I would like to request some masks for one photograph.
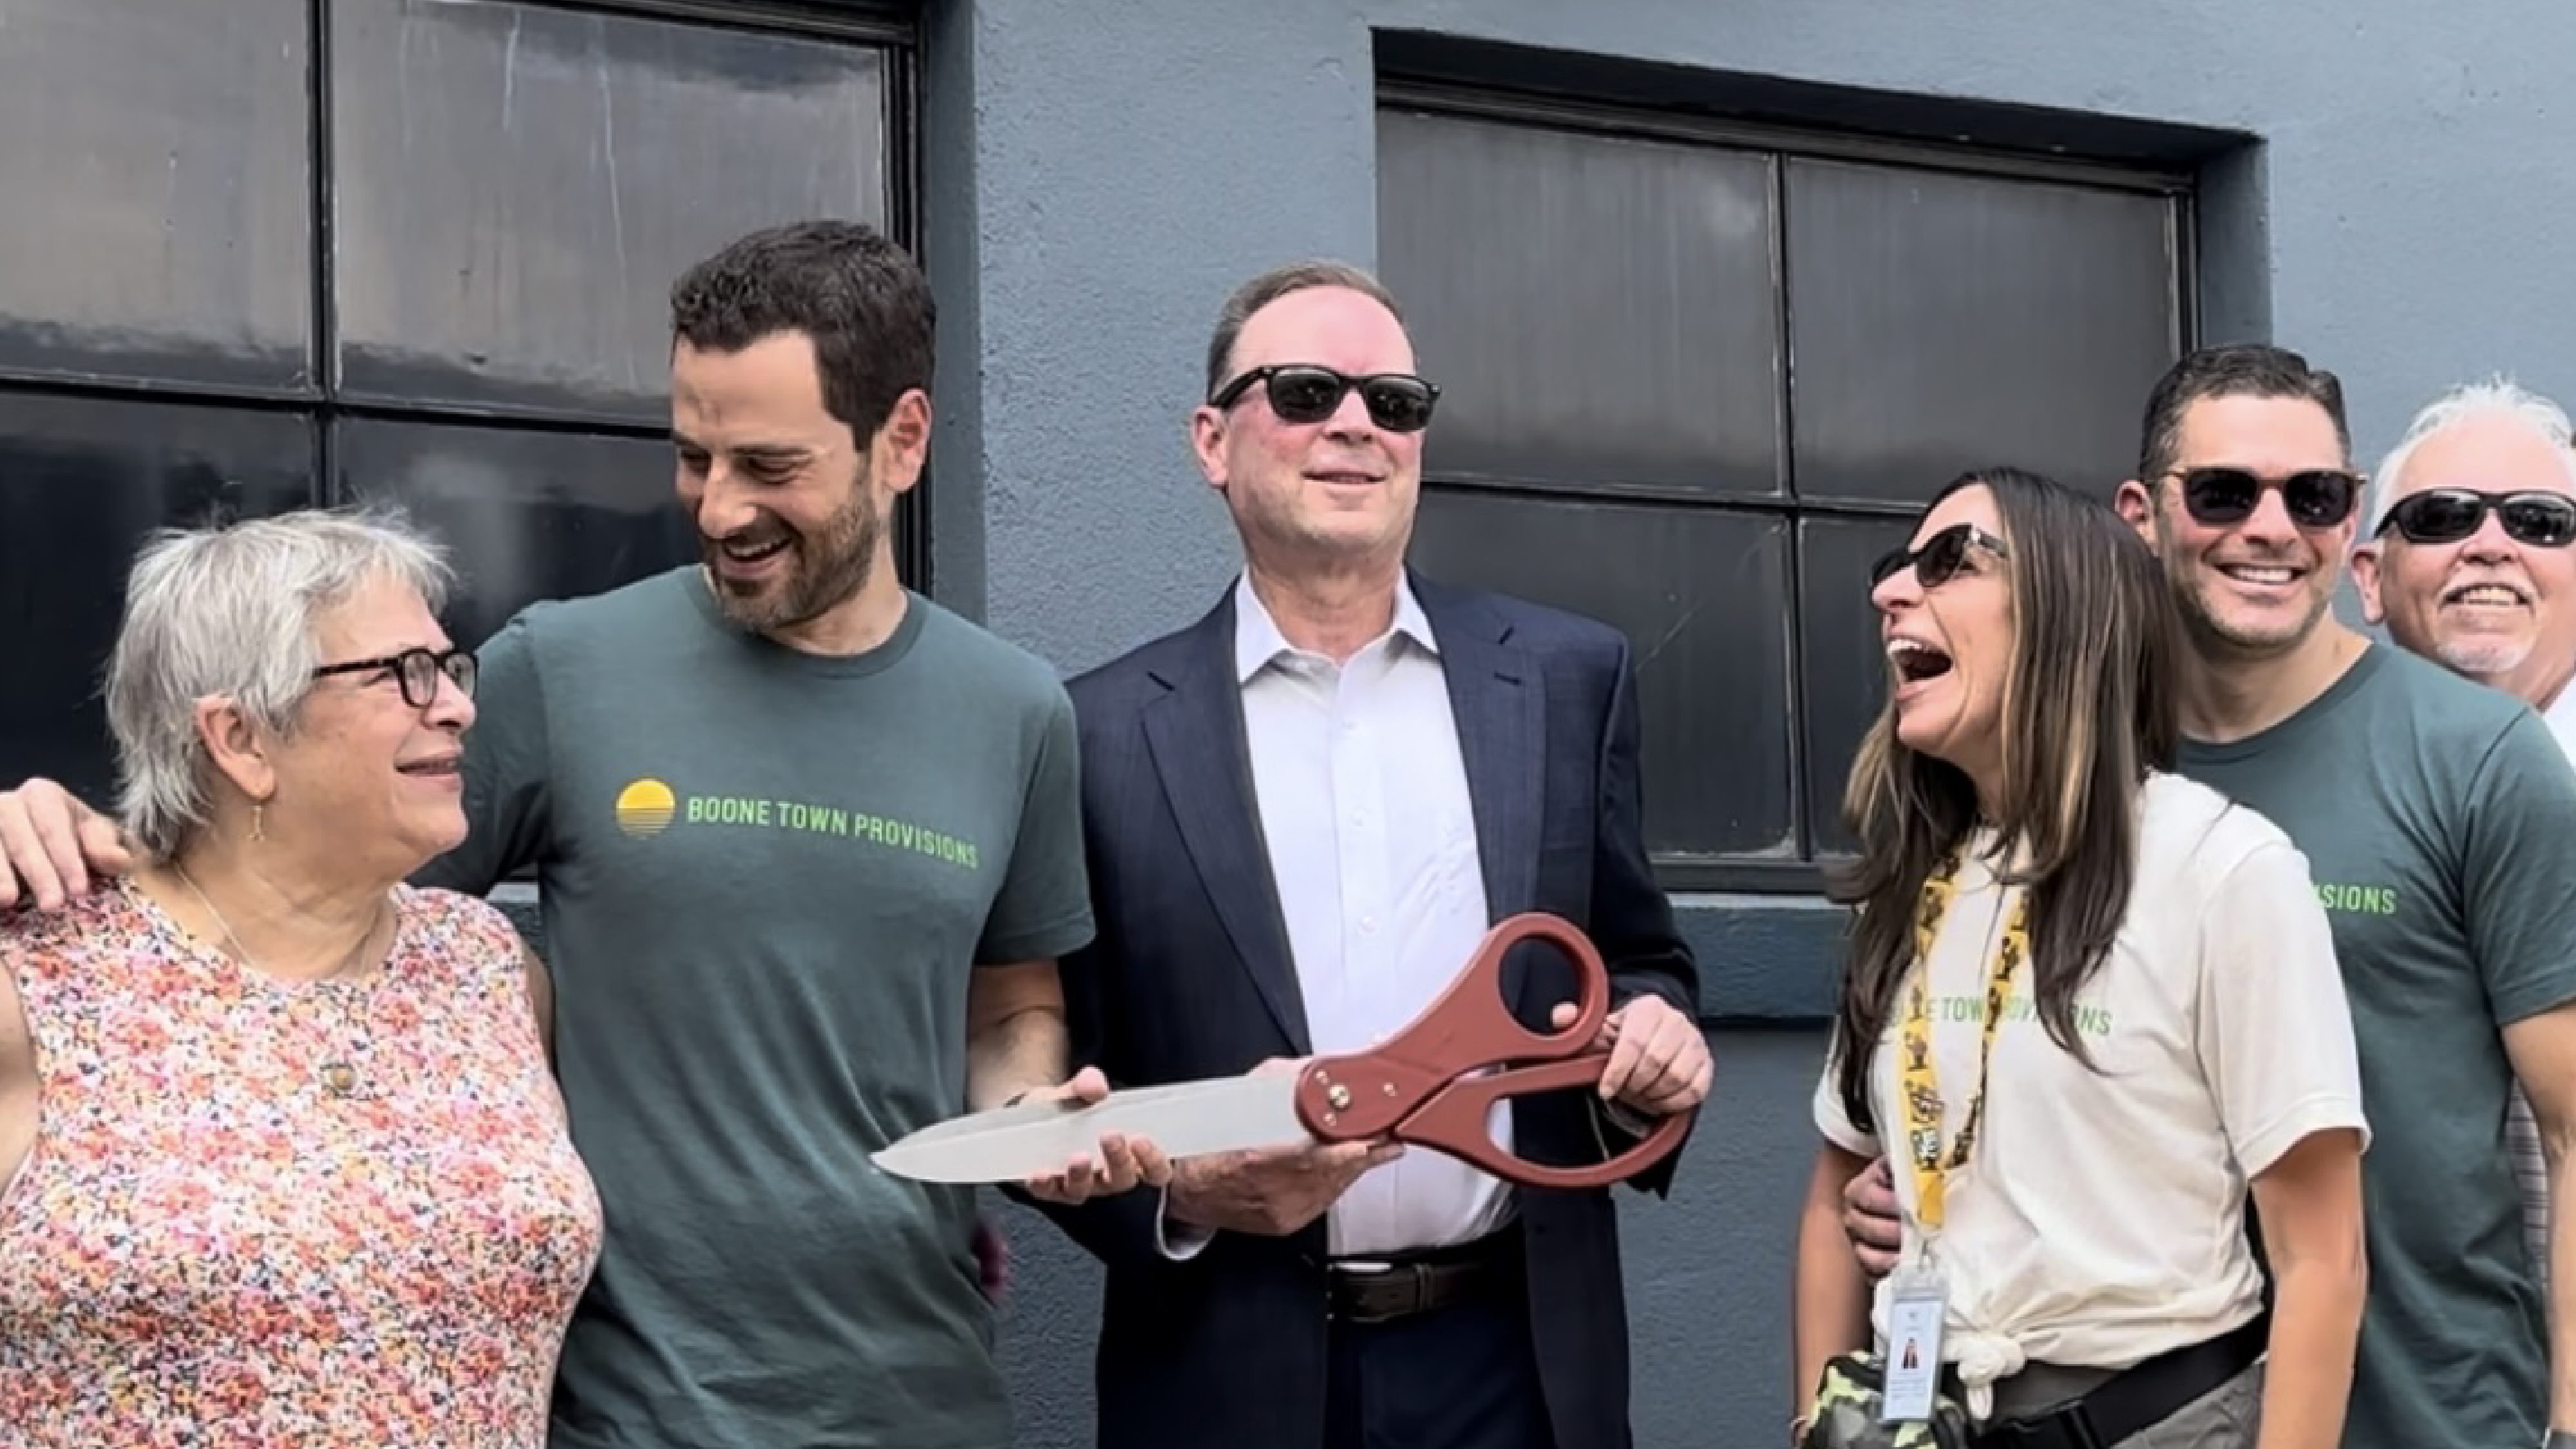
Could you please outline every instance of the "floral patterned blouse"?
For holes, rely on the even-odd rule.
[[[191,937],[126,884],[53,911],[0,919],[0,969],[13,975],[34,1041],[40,1098],[36,1142],[12,1181],[0,1181],[0,1442],[23,1449],[434,1449],[540,1449],[561,1334],[596,1261],[602,1223],[591,1180],[574,1152],[533,1021],[515,933],[487,902],[444,892],[399,889],[397,937],[381,971],[348,982],[288,983],[254,973]]]

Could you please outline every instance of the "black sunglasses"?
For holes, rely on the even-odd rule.
[[[2576,499],[2555,492],[2533,491],[2498,493],[2462,488],[2439,488],[2412,495],[2391,506],[2376,531],[2383,536],[2393,527],[2412,543],[2426,545],[2448,544],[2468,538],[2480,528],[2489,510],[2495,512],[2508,538],[2535,547],[2561,548],[2576,540]]]
[[[1909,567],[1913,569],[1922,588],[1929,590],[1945,585],[1964,568],[1971,547],[1984,548],[1998,558],[2008,558],[2005,542],[1975,525],[1962,522],[1937,531],[1918,548],[1892,550],[1876,560],[1871,569],[1871,586],[1873,590]]]
[[[1434,384],[1411,374],[1348,375],[1329,368],[1300,364],[1257,367],[1239,376],[1211,398],[1209,404],[1221,410],[1229,408],[1252,386],[1263,383],[1270,407],[1283,422],[1299,425],[1315,424],[1332,417],[1351,390],[1358,389],[1371,422],[1388,432],[1407,433],[1419,431],[1429,424],[1440,392]]]
[[[426,709],[434,703],[441,676],[453,684],[469,699],[474,694],[478,677],[478,661],[471,651],[460,648],[439,652],[419,646],[391,656],[321,666],[313,671],[313,678],[375,670],[390,670],[398,681],[404,702],[415,709]]]
[[[2347,471],[2328,469],[2306,470],[2278,479],[2266,479],[2245,468],[2216,466],[2187,469],[2177,475],[2185,509],[2196,522],[2210,526],[2235,525],[2252,516],[2265,491],[2279,491],[2292,522],[2301,528],[2328,528],[2340,525],[2353,513],[2361,491],[2361,480]]]

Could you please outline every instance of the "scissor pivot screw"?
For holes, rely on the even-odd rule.
[[[1347,1109],[1351,1102],[1351,1094],[1346,1085],[1335,1083],[1328,1087],[1325,1095],[1329,1105],[1337,1111]]]

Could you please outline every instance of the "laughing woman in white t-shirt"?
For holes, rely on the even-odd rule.
[[[1835,1355],[1873,1349],[1884,1358],[1888,1408],[1910,1412],[1907,1357],[1944,1366],[1937,1388],[1983,1434],[2008,1421],[2055,1420],[2034,1443],[2158,1449],[2332,1449],[2341,1429],[2364,1288],[2359,1159],[2367,1140],[2351,1027],[2328,927],[2301,855],[2271,822],[2173,774],[2181,638],[2157,564],[2108,508],[2045,479],[2001,468],[1958,479],[1933,500],[1907,548],[1881,563],[1872,592],[1893,672],[1892,699],[1855,759],[1845,809],[1861,849],[1836,894],[1857,907],[1831,1052],[1814,1097],[1820,1146],[1802,1215],[1796,1290],[1796,1361],[1803,1404]],[[1884,1150],[1894,1163],[1906,1262],[1872,1293],[1840,1223],[1843,1187]],[[1875,1416],[1829,1406],[1818,1424],[1803,1413],[1792,1437],[1823,1447],[1899,1442]],[[2275,1282],[2272,1310],[2247,1225],[2249,1192]]]

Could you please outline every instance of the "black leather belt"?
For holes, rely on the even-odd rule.
[[[2260,1356],[2268,1340],[2269,1316],[2265,1313],[2229,1333],[2153,1357],[2120,1372],[2070,1402],[2052,1410],[1991,1425],[1972,1437],[1972,1449],[2108,1449],[2154,1426],[2233,1379]]]
[[[1525,1268],[1520,1234],[1516,1225],[1467,1243],[1373,1258],[1335,1259],[1326,1265],[1328,1317],[1337,1323],[1374,1324],[1406,1318],[1520,1286]]]

